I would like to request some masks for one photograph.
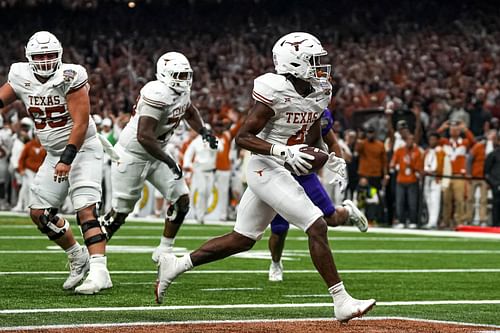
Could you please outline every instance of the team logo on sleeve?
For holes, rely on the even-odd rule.
[[[77,74],[75,70],[69,69],[63,71],[63,79],[65,83],[71,83],[75,78]]]

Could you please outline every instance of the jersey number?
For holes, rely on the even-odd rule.
[[[43,110],[38,107],[29,107],[28,111],[35,122],[36,129],[44,129],[47,125],[51,128],[57,128],[66,125],[68,119],[68,115],[62,115],[67,111],[63,105],[58,105],[60,106],[47,107]]]
[[[289,146],[293,145],[300,144],[304,143],[305,139],[305,136],[307,132],[307,125],[303,125],[299,131],[298,131],[287,140],[287,145]]]

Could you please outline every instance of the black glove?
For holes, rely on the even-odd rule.
[[[211,130],[207,129],[206,127],[202,127],[200,131],[200,136],[201,134],[202,138],[204,141],[209,143],[211,149],[217,149],[218,145],[218,141],[216,137],[212,134]]]
[[[164,161],[170,169],[174,174],[175,176],[175,180],[181,179],[183,175],[182,169],[174,160],[169,157],[166,161]]]

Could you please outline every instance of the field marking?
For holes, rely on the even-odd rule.
[[[469,242],[470,240],[462,238],[436,237],[379,237],[373,236],[345,237],[339,236],[341,237],[330,236],[329,241],[381,241],[388,242],[386,241],[401,242]],[[31,236],[23,235],[19,235],[15,236],[0,236],[0,240],[47,240],[47,237],[42,235]],[[158,240],[159,236],[118,236],[113,236],[113,240]],[[213,236],[177,236],[175,240],[205,240]],[[286,238],[289,241],[308,241],[308,238],[303,236],[290,236]],[[74,236],[78,239],[82,239],[82,236]],[[263,237],[263,240],[270,238],[268,237]]]
[[[158,322],[141,322],[119,323],[106,323],[84,324],[43,325],[37,326],[26,326],[0,327],[0,331],[19,330],[36,330],[77,328],[113,328],[126,327],[151,326],[193,325],[222,324],[240,324],[263,323],[296,322],[306,322],[323,321],[336,322],[336,320],[332,318],[288,318],[286,319],[257,319],[235,320],[206,320],[184,321]],[[412,321],[428,323],[442,324],[477,327],[477,326],[486,327],[494,329],[500,328],[499,325],[472,323],[438,320],[434,320],[394,316],[390,317],[376,317],[354,318],[353,321],[376,321],[395,320]]]
[[[454,254],[469,255],[488,254],[493,255],[500,254],[500,250],[451,250],[429,249],[408,250],[392,249],[363,249],[359,250],[353,249],[335,249],[331,251],[336,254],[408,254],[412,255],[417,254]],[[106,248],[106,252],[121,254],[137,254],[152,253],[156,246],[125,246],[111,245]],[[0,250],[0,254],[62,254],[65,252],[57,246],[49,246],[44,250]],[[270,253],[266,250],[255,250],[253,251],[243,252],[232,256],[232,258],[270,259]],[[285,250],[283,254],[291,256],[300,256],[309,257],[310,255],[308,250]],[[175,251],[178,255],[188,253],[187,248],[179,248]]]
[[[200,291],[240,291],[257,290],[262,290],[262,288],[203,288],[205,289],[200,289]]]
[[[211,305],[189,305],[167,306],[146,306],[124,307],[97,307],[63,308],[18,309],[0,310],[0,314],[22,314],[41,313],[62,312],[66,313],[73,312],[87,312],[140,311],[187,310],[216,309],[214,310],[227,309],[250,309],[273,308],[304,308],[327,307],[333,307],[333,302],[326,303],[290,303],[268,304],[233,304]],[[385,306],[389,307],[396,306],[435,305],[495,305],[500,304],[500,300],[441,300],[439,301],[401,301],[377,302],[377,306]]]
[[[465,268],[463,269],[459,268],[457,269],[349,269],[339,270],[339,273],[348,274],[377,274],[381,273],[396,274],[435,273],[500,273],[500,268]],[[186,272],[186,274],[268,274],[269,270],[196,270]],[[68,271],[0,271],[0,276],[13,275],[51,275],[68,274]],[[142,271],[111,271],[110,275],[126,275],[157,274],[157,270],[146,270]],[[310,274],[317,273],[317,270],[285,270],[285,274]]]

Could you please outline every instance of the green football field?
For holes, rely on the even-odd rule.
[[[315,271],[308,253],[307,239],[301,231],[290,230],[284,256],[285,275],[283,283],[267,282],[267,272],[270,261],[267,246],[268,233],[250,252],[199,267],[181,276],[169,289],[166,301],[160,306],[154,303],[154,283],[157,270],[151,260],[151,252],[158,243],[163,227],[160,222],[127,222],[109,244],[108,263],[114,287],[97,295],[83,296],[62,289],[62,284],[67,276],[66,255],[44,237],[27,218],[1,215],[0,223],[0,327],[59,324],[149,322],[243,319],[325,318],[332,317],[332,301],[320,277]],[[348,291],[356,298],[376,298],[378,304],[368,316],[392,316],[500,325],[500,239],[452,237],[447,233],[396,234],[390,231],[376,230],[363,234],[349,228],[329,230],[330,242],[336,262]],[[181,229],[175,245],[176,253],[180,255],[196,248],[209,238],[224,234],[232,229],[231,225],[202,225],[186,224]],[[73,222],[74,234],[81,235]]]

